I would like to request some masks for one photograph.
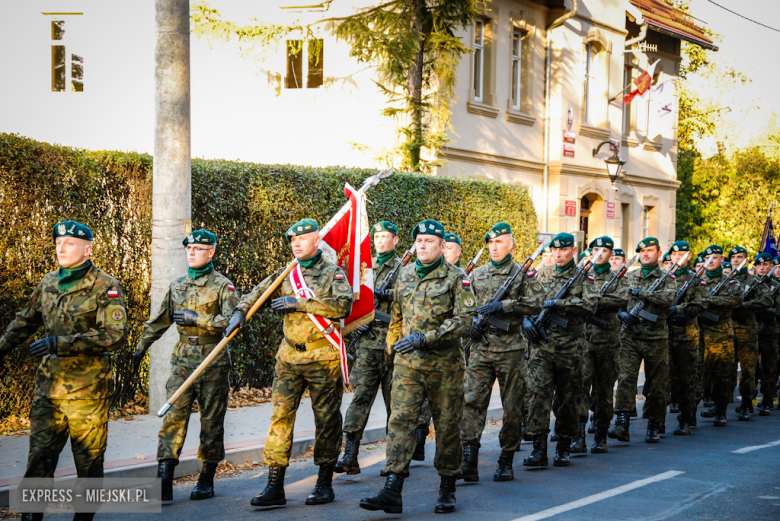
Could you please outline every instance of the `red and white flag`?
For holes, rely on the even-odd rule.
[[[624,96],[623,101],[624,105],[629,105],[634,98],[638,95],[642,95],[650,89],[653,80],[655,67],[660,60],[657,60],[651,65],[635,79],[633,83],[637,86],[637,89]]]

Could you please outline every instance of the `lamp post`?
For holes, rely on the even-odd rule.
[[[602,146],[609,143],[613,148],[613,155],[604,160],[607,166],[608,175],[614,190],[617,191],[616,183],[620,175],[622,168],[626,161],[618,156],[618,147],[610,140],[601,142],[592,152],[594,157],[598,154]]]

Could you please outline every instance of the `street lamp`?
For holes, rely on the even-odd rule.
[[[593,149],[593,154],[594,158],[598,154],[601,147],[606,144],[610,144],[614,150],[613,155],[605,160],[607,167],[609,178],[615,191],[618,190],[616,183],[619,177],[622,167],[627,162],[618,156],[618,148],[612,141],[608,140],[600,143],[597,147]]]

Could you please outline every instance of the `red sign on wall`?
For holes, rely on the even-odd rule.
[[[607,202],[607,208],[606,215],[607,219],[614,219],[615,217],[615,203],[613,202]]]
[[[572,200],[566,200],[565,203],[565,215],[568,216],[576,216],[576,201]]]
[[[567,157],[574,158],[575,156],[575,146],[571,144],[567,143],[563,143],[563,157]]]
[[[564,143],[568,143],[575,144],[576,138],[576,132],[564,129],[563,132],[563,141]]]

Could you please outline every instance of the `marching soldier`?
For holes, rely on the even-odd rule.
[[[343,390],[343,381],[340,369],[340,354],[329,338],[340,341],[339,320],[350,315],[353,293],[342,270],[324,258],[320,246],[319,225],[314,219],[303,219],[289,228],[286,235],[298,265],[272,295],[271,309],[284,316],[283,329],[284,337],[276,355],[275,375],[272,392],[273,412],[264,451],[264,458],[269,467],[268,484],[260,494],[251,500],[252,506],[265,507],[286,505],[284,478],[292,446],[294,423],[302,395],[308,387],[316,426],[313,463],[319,467],[317,483],[306,501],[307,506],[332,502],[335,496],[332,486],[333,473],[339,455],[342,436],[342,418],[340,410]],[[225,334],[230,335],[233,330],[244,327],[248,310],[284,270],[280,269],[242,297],[233,314]]]
[[[724,261],[722,266],[723,272],[726,275],[730,275],[733,268],[732,269],[732,264],[728,261]]]
[[[446,261],[455,266],[460,268],[461,264],[460,260],[462,253],[462,243],[459,236],[453,233],[447,233],[445,236],[445,244],[443,248],[443,253]]]
[[[773,406],[774,398],[777,392],[778,340],[778,333],[777,312],[780,307],[780,292],[777,288],[780,284],[777,279],[771,277],[770,292],[774,291],[773,304],[770,308],[756,312],[759,330],[758,337],[760,360],[760,374],[762,401],[758,404],[759,416],[769,416]],[[760,277],[770,273],[773,269],[773,261],[769,253],[761,253],[756,256],[755,263],[756,275]]]
[[[79,477],[102,478],[107,437],[108,401],[112,377],[110,353],[121,348],[126,340],[127,315],[123,293],[118,282],[91,262],[93,233],[86,225],[67,220],[54,226],[52,236],[60,269],[46,274],[33,292],[27,305],[8,326],[0,341],[0,357],[24,342],[43,325],[46,336],[30,344],[30,354],[41,359],[35,378],[35,398],[30,410],[30,444],[25,478],[53,478],[61,451],[70,437],[73,456]],[[23,519],[41,519],[44,514],[23,514]],[[77,513],[75,519],[92,519],[94,514]]]
[[[478,303],[483,305],[476,310],[478,314],[495,316],[511,324],[507,332],[491,325],[482,333],[474,322],[470,331],[472,346],[466,376],[467,391],[461,424],[461,438],[464,448],[462,478],[467,482],[479,482],[478,459],[481,436],[485,426],[487,411],[494,382],[498,380],[503,408],[503,421],[499,439],[502,451],[493,477],[495,481],[508,481],[514,478],[512,466],[515,452],[520,450],[525,391],[525,344],[521,335],[522,315],[539,312],[537,300],[524,296],[524,277],[518,276],[510,287],[502,301],[490,303],[491,299],[508,278],[517,273],[520,267],[511,260],[514,243],[511,227],[508,223],[500,222],[493,226],[485,236],[491,258],[490,262],[473,270],[472,285]],[[483,335],[488,342],[487,347],[482,343]]]
[[[620,270],[626,261],[626,256],[624,250],[617,248],[615,248],[612,252],[609,262],[611,267],[611,271],[616,272]]]
[[[535,467],[548,466],[547,447],[547,435],[550,431],[549,422],[551,409],[555,409],[555,432],[559,437],[553,466],[570,466],[569,450],[572,440],[577,434],[579,396],[582,386],[583,353],[586,349],[585,318],[595,312],[598,304],[598,291],[591,279],[586,277],[581,278],[571,288],[565,298],[555,299],[553,295],[577,273],[575,260],[576,248],[573,235],[562,232],[554,237],[551,246],[555,265],[541,270],[536,281],[529,283],[528,294],[568,321],[567,328],[551,323],[547,333],[548,339],[544,341],[532,320],[524,320],[523,327],[525,335],[534,345],[529,347],[530,357],[527,370],[528,382],[531,388],[531,396],[527,434],[533,436],[533,453],[523,461],[523,465]],[[553,405],[553,391],[556,395]]]
[[[544,245],[541,255],[542,259],[537,269],[537,271],[546,266],[551,266],[555,263],[552,255],[551,244],[552,243],[548,243]]]
[[[733,388],[731,382],[735,352],[734,328],[732,320],[732,310],[740,306],[743,301],[742,288],[738,281],[733,279],[714,297],[709,292],[728,277],[722,270],[723,250],[719,245],[710,245],[702,255],[714,257],[702,281],[702,294],[700,300],[707,310],[718,317],[717,323],[702,316],[699,317],[700,334],[705,350],[705,361],[710,372],[712,390],[711,395],[714,405],[707,411],[702,411],[701,416],[706,418],[715,417],[714,426],[727,426],[726,413],[727,405],[731,397]]]
[[[354,475],[361,473],[357,457],[361,439],[378,391],[381,385],[388,420],[390,416],[391,404],[391,391],[393,368],[391,356],[385,352],[385,340],[388,325],[378,319],[359,328],[370,335],[362,334],[357,344],[355,353],[356,359],[350,377],[354,390],[353,399],[345,416],[343,430],[346,439],[344,453],[335,468],[335,472]],[[395,252],[399,241],[397,225],[386,221],[381,221],[372,228],[374,246],[377,254],[373,261],[375,285],[379,285],[401,262]],[[376,308],[381,311],[388,314],[392,297],[391,287],[395,285],[400,269],[395,274],[386,291],[375,290]]]
[[[673,264],[673,261],[671,257],[669,252],[668,252],[663,255],[662,260],[662,268],[665,272],[670,270]]]
[[[750,416],[754,411],[752,401],[756,391],[755,377],[758,361],[758,324],[756,320],[756,313],[773,307],[774,303],[767,284],[758,284],[748,295],[744,296],[743,304],[734,309],[732,317],[734,322],[735,338],[735,355],[741,369],[741,375],[739,383],[739,391],[742,398],[742,404],[738,407],[739,421],[750,421]],[[756,280],[755,275],[749,274],[746,265],[733,277],[743,286],[743,290],[752,286]],[[747,251],[742,246],[736,246],[729,251],[729,262],[738,267],[747,257]],[[732,373],[733,383],[736,384],[737,367],[735,362]]]
[[[658,265],[661,254],[658,238],[648,237],[638,243],[636,250],[640,257],[641,268],[630,273],[628,279],[631,288],[628,309],[632,309],[639,301],[644,301],[646,311],[657,316],[657,322],[643,319],[627,311],[620,311],[617,316],[627,327],[636,329],[637,333],[630,329],[623,335],[615,410],[616,414],[615,427],[607,433],[610,438],[626,442],[630,441],[630,413],[636,402],[637,381],[640,365],[644,361],[645,382],[644,391],[646,398],[643,414],[648,420],[645,443],[658,443],[663,432],[666,413],[666,395],[669,349],[666,317],[676,295],[676,285],[672,274],[653,292],[647,291],[663,275]]]
[[[592,386],[595,397],[594,415],[592,421],[596,427],[591,454],[607,453],[607,433],[613,414],[613,388],[618,376],[618,366],[620,355],[620,322],[617,318],[617,312],[626,306],[629,288],[627,279],[624,275],[611,284],[608,290],[600,296],[595,317],[606,322],[606,328],[602,329],[594,324],[586,324],[586,333],[588,344],[584,373]],[[611,271],[611,260],[614,256],[614,241],[607,235],[594,240],[589,246],[603,248],[602,253],[594,260],[593,275],[597,288],[602,288],[619,273]],[[585,385],[581,398],[578,436],[572,444],[571,453],[586,453],[585,427],[590,400],[589,385]]]
[[[137,369],[150,346],[162,336],[172,324],[176,324],[179,338],[171,357],[171,374],[166,385],[168,398],[178,389],[219,343],[238,299],[232,282],[214,269],[212,260],[216,250],[217,237],[207,230],[196,230],[182,240],[187,252],[188,272],[171,283],[157,313],[147,321],[133,359],[134,368]],[[229,351],[225,348],[173,405],[163,421],[158,437],[158,476],[162,481],[162,500],[170,502],[173,498],[173,477],[186,436],[193,402],[197,399],[201,413],[201,430],[198,457],[203,463],[197,483],[190,496],[191,500],[207,499],[214,495],[214,475],[219,464],[224,458],[224,419],[228,405],[230,360]]]
[[[462,465],[462,453],[459,424],[463,407],[464,360],[459,339],[468,331],[476,304],[470,283],[461,270],[444,261],[443,252],[445,228],[435,220],[424,220],[415,227],[412,235],[416,245],[417,261],[401,270],[391,306],[392,319],[386,341],[396,354],[392,391],[392,410],[388,428],[387,460],[384,469],[389,475],[384,488],[373,497],[361,499],[360,506],[364,509],[389,513],[402,513],[402,488],[415,447],[414,431],[423,401],[427,398],[430,404],[436,435],[436,453],[433,464],[441,477],[439,497],[434,510],[438,513],[449,513],[455,510],[455,482]]]

